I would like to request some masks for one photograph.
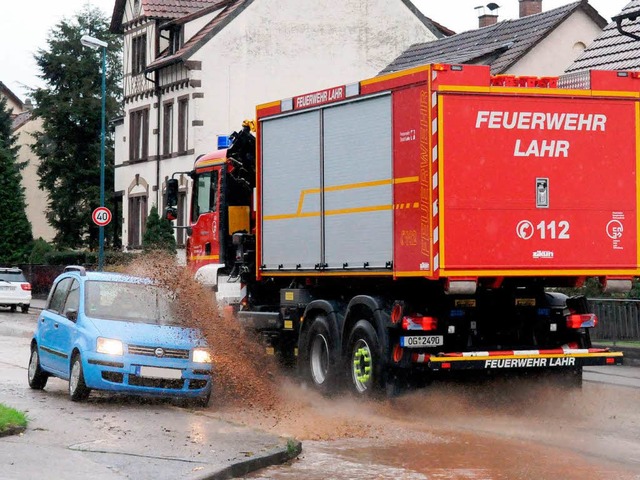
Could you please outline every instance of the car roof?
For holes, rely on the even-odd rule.
[[[0,272],[6,273],[4,272],[13,273],[22,273],[22,271],[20,268],[16,267],[0,267]]]
[[[62,275],[77,278],[83,281],[105,281],[129,283],[138,283],[149,284],[153,283],[153,280],[149,278],[124,273],[112,272],[104,272],[86,271],[84,268],[80,269],[74,268],[70,270],[68,266]]]

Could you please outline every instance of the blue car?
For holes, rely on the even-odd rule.
[[[182,326],[171,311],[177,307],[171,301],[171,295],[148,279],[115,273],[99,272],[88,272],[82,267],[68,267],[53,283],[45,308],[39,316],[37,326],[31,344],[31,353],[28,371],[28,382],[32,389],[43,389],[50,375],[69,380],[69,395],[72,401],[82,401],[88,397],[92,389],[130,394],[188,398],[203,406],[208,404],[211,393],[211,356],[205,340],[199,330]]]

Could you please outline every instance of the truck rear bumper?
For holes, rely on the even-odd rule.
[[[434,371],[461,370],[514,370],[559,368],[608,365],[623,365],[623,352],[612,352],[607,349],[582,349],[560,348],[551,350],[499,351],[483,352],[443,353],[434,355],[424,354],[412,354],[412,363],[421,364]]]

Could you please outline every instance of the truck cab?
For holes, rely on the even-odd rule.
[[[186,247],[187,266],[198,280],[220,292],[232,272],[235,261],[235,249],[232,244],[234,234],[251,236],[255,226],[251,216],[255,179],[254,160],[255,140],[251,132],[251,123],[246,121],[241,132],[235,132],[230,136],[233,142],[232,146],[202,155],[195,161],[194,168],[189,174],[193,181],[193,192],[187,229],[188,237]],[[168,206],[164,216],[170,220],[175,219],[175,206],[177,202],[178,181],[172,178],[167,183]],[[238,297],[232,293],[231,297]]]

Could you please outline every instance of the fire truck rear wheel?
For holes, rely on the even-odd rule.
[[[363,396],[368,396],[379,394],[382,389],[382,360],[380,354],[380,342],[377,333],[371,323],[365,320],[361,320],[356,323],[351,332],[347,346],[347,359],[346,363],[347,379],[351,389],[356,395]]]
[[[311,325],[306,336],[307,340],[305,345],[303,345],[303,357],[302,361],[303,373],[303,379],[309,382],[313,388],[325,394],[330,394],[336,389],[337,383],[337,359],[335,353],[336,350],[334,346],[335,339],[332,338],[327,320],[324,316],[317,316],[311,320]]]

